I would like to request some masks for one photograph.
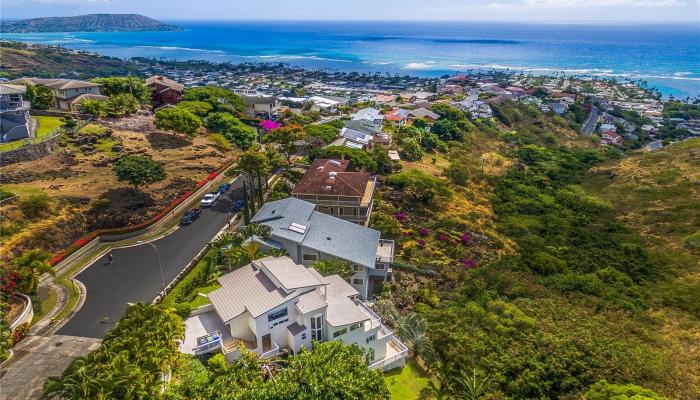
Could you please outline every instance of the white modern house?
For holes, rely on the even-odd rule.
[[[182,352],[196,355],[222,352],[228,361],[235,361],[240,355],[243,347],[258,354],[262,358],[272,357],[284,351],[295,355],[303,348],[311,349],[312,341],[321,342],[337,340],[356,345],[367,351],[370,357],[370,367],[388,370],[403,366],[408,350],[381,321],[380,317],[358,299],[358,292],[338,275],[323,277],[314,269],[298,265],[288,257],[267,257],[253,262],[220,278],[221,287],[208,294],[211,304],[197,310],[186,321],[185,340],[179,345]]]
[[[353,274],[347,282],[357,291],[360,297],[367,298],[374,288],[386,281],[391,272],[390,264],[394,261],[394,241],[380,239],[380,232],[318,211],[315,204],[291,197],[282,200],[266,203],[250,221],[272,227],[271,239],[254,238],[267,249],[284,249],[289,257],[296,263],[308,265],[320,260],[335,259],[345,260],[351,264]]]
[[[385,116],[381,114],[380,110],[372,108],[365,108],[358,111],[352,118],[353,121],[369,121],[373,127],[377,128],[381,131],[382,124]]]
[[[36,128],[36,122],[31,119],[29,114],[30,102],[23,99],[26,92],[26,87],[20,85],[0,84],[0,142],[7,142],[15,140],[28,138],[33,135]]]

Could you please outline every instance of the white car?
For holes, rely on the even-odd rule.
[[[220,195],[218,192],[216,193],[209,193],[205,195],[202,199],[200,203],[202,207],[211,207],[218,199]]]

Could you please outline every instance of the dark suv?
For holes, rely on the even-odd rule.
[[[200,216],[201,212],[202,211],[198,208],[185,212],[181,218],[181,224],[184,225],[188,225],[192,223]]]

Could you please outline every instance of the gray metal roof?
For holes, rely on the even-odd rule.
[[[307,330],[307,328],[305,325],[301,325],[296,322],[293,322],[295,323],[289,325],[287,328],[290,333],[294,336]]]
[[[302,314],[306,314],[313,311],[326,307],[326,302],[320,294],[315,290],[312,291],[299,296],[299,300],[296,304],[296,306]]]
[[[368,320],[371,318],[357,306],[351,298],[358,295],[357,291],[338,275],[333,275],[323,278],[327,286],[326,290],[328,307],[326,313],[326,320],[331,326],[338,327],[348,325]]]
[[[277,237],[286,239],[337,258],[342,259],[371,268],[375,268],[380,232],[363,226],[315,211],[315,205],[292,197],[268,203],[266,203],[250,222],[266,224],[272,228],[272,240]],[[300,233],[289,229],[293,222],[306,227],[305,233]]]
[[[346,127],[342,129],[340,135],[350,140],[360,143],[367,144],[371,141],[372,137],[371,135]]]
[[[0,83],[0,94],[22,94],[26,93],[26,86],[20,85],[8,84]]]
[[[276,286],[260,269],[252,264],[250,264],[217,279],[222,287],[209,293],[208,297],[222,321],[227,322],[247,311],[255,318],[264,313],[271,310],[296,296],[296,292],[287,294]]]
[[[253,262],[256,266],[267,269],[274,278],[288,291],[301,288],[324,285],[319,279],[318,279],[303,266],[297,264],[287,257],[267,257]]]

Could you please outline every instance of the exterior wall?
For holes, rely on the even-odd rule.
[[[291,347],[292,343],[289,343],[288,326],[296,322],[298,312],[294,304],[298,300],[296,297],[278,307],[258,317],[254,320],[257,339],[257,347],[261,353],[263,350],[263,336],[270,334],[272,340],[271,344],[273,348],[275,343],[281,348],[287,346]],[[268,314],[287,308],[288,315],[273,321],[268,321]],[[276,322],[282,321],[287,319],[287,321],[276,326],[272,327],[270,326]]]
[[[323,213],[345,220],[365,226],[369,218],[371,210],[371,206],[362,207],[361,202],[362,198],[357,196],[343,196],[341,201],[341,196],[334,196],[311,194],[293,194],[293,197],[309,202],[313,203],[317,205],[316,210]]]
[[[255,341],[256,339],[255,333],[250,329],[250,321],[253,320],[252,316],[247,312],[246,312],[235,318],[229,322],[231,336],[234,338],[238,338],[249,341]]]

